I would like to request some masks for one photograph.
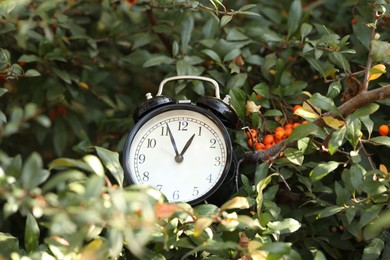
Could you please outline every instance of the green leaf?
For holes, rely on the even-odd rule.
[[[271,97],[270,92],[269,86],[265,83],[263,82],[258,84],[253,87],[253,91],[262,96],[266,98],[270,98]]]
[[[147,60],[143,65],[144,69],[145,68],[162,65],[167,64],[172,64],[174,61],[175,60],[167,56],[163,55],[157,55]]]
[[[353,114],[356,118],[360,118],[361,117],[370,115],[377,111],[380,107],[379,105],[375,103],[371,103],[363,107],[358,108]]]
[[[99,147],[95,147],[97,154],[103,163],[104,166],[108,169],[115,179],[117,181],[118,185],[122,187],[124,178],[124,172],[119,160],[119,155],[117,152],[113,152],[104,148]]]
[[[239,49],[234,49],[232,50],[226,54],[224,58],[224,62],[232,60],[237,57],[241,54],[241,50]]]
[[[86,163],[82,161],[78,160],[71,159],[65,158],[59,158],[54,160],[49,164],[49,168],[50,170],[55,169],[62,169],[73,168],[77,168],[86,172],[91,172],[93,171],[90,166]]]
[[[283,114],[280,110],[276,109],[269,109],[262,115],[267,117],[269,116],[273,117],[278,116],[283,116]]]
[[[364,260],[368,260],[373,259],[371,260],[379,259],[383,249],[384,249],[385,244],[384,241],[379,238],[373,238],[370,242],[364,249],[362,259]]]
[[[24,76],[29,77],[34,77],[41,76],[40,72],[37,72],[39,71],[32,69],[30,69],[26,71],[24,75]]]
[[[31,213],[28,213],[27,216],[26,220],[25,235],[24,240],[26,249],[28,253],[30,253],[35,252],[38,248],[39,244],[40,230],[36,221],[34,217]]]
[[[257,184],[262,180],[267,177],[267,176],[269,169],[269,165],[266,161],[258,166],[257,167],[255,174],[254,183]]]
[[[345,207],[335,206],[332,206],[325,208],[320,211],[317,216],[317,219],[324,218],[331,216],[340,212],[345,209],[343,208]]]
[[[315,107],[319,108],[338,114],[338,110],[337,107],[332,99],[322,95],[320,93],[316,93],[311,96],[310,101]]]
[[[302,165],[304,158],[303,152],[300,150],[292,148],[286,148],[284,152],[284,154],[289,161],[294,164],[298,165]]]
[[[0,256],[2,256],[6,257],[10,256],[12,252],[18,252],[20,251],[19,247],[19,243],[18,239],[10,234],[6,233],[0,232],[0,245],[1,251]]]
[[[228,81],[226,87],[227,89],[242,88],[246,82],[248,75],[245,73],[240,73],[231,77]]]
[[[231,98],[230,103],[235,109],[238,115],[241,119],[245,118],[246,114],[246,94],[242,89],[238,88],[234,88],[229,90],[229,94]]]
[[[344,141],[345,135],[347,130],[345,124],[344,126],[337,130],[333,132],[328,144],[328,149],[330,154],[333,155],[343,143]]]
[[[324,70],[321,65],[319,61],[318,60],[311,57],[305,57],[307,56],[303,57],[308,61],[311,66],[321,74],[324,79],[326,77],[325,74]]]
[[[361,126],[361,121],[357,118],[356,118],[352,115],[348,117],[346,122],[347,130],[346,134],[347,136],[348,141],[350,142],[355,150],[358,143],[360,138]]]
[[[190,42],[192,33],[194,28],[194,17],[191,15],[186,15],[184,19],[181,22],[181,47],[183,52],[186,53]]]
[[[206,55],[218,64],[220,64],[222,62],[221,59],[218,54],[214,51],[210,49],[205,49],[200,52],[204,53]]]
[[[336,52],[331,52],[329,55],[330,60],[336,65],[340,68],[344,70],[346,73],[350,73],[351,71],[350,66],[348,61],[342,53]]]
[[[289,11],[287,19],[288,33],[288,37],[289,37],[298,29],[302,15],[302,5],[300,0],[294,0],[291,5]]]
[[[272,230],[271,231],[276,233],[279,234],[289,234],[294,232],[298,230],[301,226],[300,222],[292,218],[286,218],[285,220],[279,221],[269,222],[267,225],[268,228]]]
[[[72,82],[72,80],[68,72],[64,70],[62,70],[55,68],[51,68],[52,71],[61,79],[66,83],[70,85]]]
[[[301,26],[300,30],[301,38],[302,39],[304,38],[313,30],[313,26],[312,25],[307,23],[303,23]]]
[[[301,91],[307,87],[307,82],[301,81],[294,81],[294,82],[290,84],[283,89],[283,95],[286,96],[292,96],[301,94]]]
[[[223,27],[231,21],[233,17],[232,15],[226,15],[222,16],[220,23],[220,26]]]
[[[210,217],[216,214],[219,210],[219,209],[216,205],[210,204],[202,204],[195,207],[194,208],[195,214],[199,217]]]
[[[4,94],[8,92],[8,90],[4,88],[0,88],[0,97],[4,95]]]
[[[323,129],[320,128],[316,125],[312,123],[308,123],[306,124],[302,124],[296,127],[288,138],[288,142],[293,142],[308,136],[311,135],[320,136],[318,137],[325,138],[326,136],[326,134],[325,134]]]
[[[342,89],[342,86],[340,82],[339,81],[335,81],[331,83],[328,88],[328,93],[327,91],[326,97],[333,99],[333,98],[337,97],[340,93]]]
[[[371,46],[372,52],[372,57],[374,62],[381,63],[390,63],[390,54],[389,56],[390,50],[390,43],[387,41],[373,40],[375,41],[371,41],[372,47]]]
[[[318,181],[327,176],[327,175],[338,167],[340,163],[333,161],[328,161],[330,162],[322,163],[318,164],[310,173],[309,175],[311,180],[314,182]]]
[[[371,138],[370,141],[376,144],[384,145],[388,147],[390,147],[390,137],[386,136],[379,136],[377,137]]]
[[[22,173],[20,177],[20,181],[22,185],[23,188],[30,190],[36,187],[46,181],[50,174],[49,171],[42,169],[43,164],[41,156],[37,153],[35,152],[30,155],[26,161],[26,163],[24,164]]]
[[[285,255],[289,253],[291,251],[292,245],[291,243],[281,242],[270,242],[262,245],[259,249],[260,250],[262,250],[272,254],[281,255]],[[267,257],[266,259],[268,259]]]
[[[31,55],[23,54],[18,60],[18,62],[25,62],[27,63],[39,61],[39,57],[36,55]]]

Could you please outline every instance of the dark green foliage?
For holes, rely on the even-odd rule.
[[[24,256],[34,259],[105,259],[109,258],[142,259],[326,259],[388,259],[390,254],[389,213],[390,137],[378,135],[378,125],[389,124],[390,4],[388,0],[348,1],[326,0],[260,1],[178,0],[70,0],[30,1],[0,0],[0,257],[18,259]],[[172,75],[202,75],[218,80],[223,96],[229,94],[243,126],[258,129],[261,134],[272,133],[277,126],[290,122],[308,122],[297,127],[287,140],[283,156],[264,162],[264,155],[258,165],[241,163],[239,170],[242,185],[236,196],[219,207],[209,204],[191,206],[185,203],[169,204],[161,193],[148,187],[131,186],[123,187],[123,170],[120,164],[120,154],[127,133],[134,124],[132,114],[148,92],[155,94],[161,80]],[[165,89],[165,95],[196,100],[200,96],[214,94],[202,82],[192,81],[173,84]],[[249,150],[243,130],[237,129],[232,134],[238,158]],[[301,104],[303,108],[293,113],[295,104]]]

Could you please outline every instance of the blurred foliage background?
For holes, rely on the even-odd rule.
[[[390,4],[388,0],[324,0],[238,1],[202,0],[0,0],[0,207],[0,258],[71,259],[141,258],[146,259],[326,259],[386,259],[390,256],[389,216],[389,136],[379,136],[378,126],[389,124]],[[132,114],[147,92],[156,93],[159,84],[164,78],[175,75],[202,75],[218,80],[223,95],[229,94],[243,125],[257,130],[260,136],[274,132],[276,127],[290,122],[306,120],[288,139],[294,145],[284,151],[284,157],[257,165],[243,165],[240,169],[241,188],[234,198],[219,206],[209,204],[192,207],[184,203],[170,204],[155,190],[144,187],[122,187],[123,177],[120,155],[126,135],[134,123]],[[165,95],[195,100],[200,96],[213,94],[200,82],[180,82],[165,90]],[[244,131],[237,129],[232,135],[238,157],[250,150]],[[293,106],[303,104],[303,109],[294,115]]]

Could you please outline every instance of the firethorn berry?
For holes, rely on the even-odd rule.
[[[292,129],[293,128],[293,124],[289,123],[288,123],[284,125],[284,129],[287,130],[288,129]]]
[[[265,149],[265,145],[262,143],[256,143],[255,146],[255,150],[264,150]]]
[[[279,131],[284,131],[284,128],[280,126],[275,128],[275,133]]]
[[[300,108],[302,108],[302,106],[300,105],[295,105],[293,108],[293,112],[294,112]]]
[[[269,143],[271,144],[266,144],[265,147],[265,149],[267,149],[271,148],[274,144],[275,143]]]
[[[292,128],[287,128],[285,131],[285,133],[287,137],[290,136],[293,130]]]
[[[303,124],[308,124],[308,121],[307,120],[303,120],[302,123]]]
[[[278,140],[282,140],[285,136],[286,134],[284,129],[280,130],[276,132],[275,133],[275,139]]]
[[[255,129],[251,129],[248,131],[246,131],[246,134],[247,138],[256,138],[257,134],[257,131]]]
[[[275,142],[274,137],[273,135],[269,134],[268,134],[264,136],[263,142],[265,145],[272,144]]]
[[[295,128],[301,124],[297,122],[293,124],[293,128]]]
[[[257,139],[255,139],[249,138],[247,141],[249,147],[253,147],[253,143],[254,141],[256,145],[257,142]]]
[[[388,125],[381,125],[379,128],[379,134],[382,136],[387,136],[389,133],[389,129]]]

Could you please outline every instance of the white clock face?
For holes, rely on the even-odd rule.
[[[229,162],[226,139],[226,133],[210,118],[200,113],[185,109],[175,109],[166,111],[148,119],[138,130],[132,138],[125,163],[130,172],[131,178],[135,183],[153,186],[162,192],[170,202],[181,201],[189,202],[198,200],[219,185],[224,177],[225,166]]]

